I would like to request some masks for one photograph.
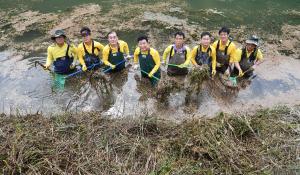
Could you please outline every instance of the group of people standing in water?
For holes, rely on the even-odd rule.
[[[233,75],[246,78],[253,76],[253,72],[262,61],[263,58],[261,50],[259,48],[259,40],[257,36],[253,35],[247,39],[243,48],[237,49],[235,43],[229,39],[230,30],[226,27],[222,27],[219,31],[219,39],[212,43],[212,35],[208,32],[201,32],[199,44],[195,46],[192,50],[185,44],[185,34],[182,32],[176,32],[174,35],[174,43],[168,46],[164,51],[162,60],[157,50],[150,46],[149,39],[147,36],[143,35],[137,38],[137,47],[131,57],[128,45],[125,41],[119,39],[117,33],[113,31],[107,34],[108,44],[105,46],[93,39],[91,30],[87,27],[83,27],[80,31],[82,38],[82,43],[77,46],[68,42],[67,37],[63,30],[56,30],[51,39],[55,42],[47,48],[47,60],[44,68],[48,70],[53,63],[54,72],[58,74],[68,74],[75,70],[77,59],[81,66],[82,71],[97,69],[104,67],[105,72],[116,73],[125,68],[125,62],[132,58],[134,63],[133,68],[141,71],[142,78],[147,78],[151,81],[152,85],[156,85],[161,76],[160,66],[167,66],[167,72],[168,76],[184,76],[188,74],[188,69],[191,64],[196,67],[207,65],[212,76],[215,76],[217,73],[229,76]]]

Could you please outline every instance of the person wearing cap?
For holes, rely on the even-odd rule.
[[[194,47],[191,53],[191,60],[194,66],[199,67],[203,65],[207,65],[210,67],[211,73],[214,76],[216,73],[216,52],[215,48],[210,45],[211,43],[211,34],[208,32],[203,32],[202,34],[201,32],[201,37],[200,44]]]
[[[83,42],[78,45],[78,57],[79,61],[82,66],[82,70],[85,71],[90,67],[90,69],[99,68],[100,66],[101,61],[99,57],[104,47],[101,43],[98,42],[93,40],[91,36],[91,30],[87,27],[83,27],[80,31],[80,33],[83,38]],[[98,65],[96,66],[94,68],[94,65]]]
[[[219,31],[219,35],[220,39],[214,42],[212,46],[216,49],[216,57],[217,65],[216,70],[221,73],[224,74],[229,75],[234,66],[234,59],[236,48],[235,44],[229,39],[230,29],[229,29],[226,27],[222,27]]]
[[[67,40],[67,38],[63,30],[56,30],[54,34],[51,38],[54,42],[53,44],[48,47],[47,52],[47,58],[45,66],[45,69],[49,69],[49,68],[53,62],[54,68],[54,72],[60,74],[67,74],[73,71],[75,66],[74,66],[73,62],[77,57],[77,48],[72,44],[67,43],[66,38]]]
[[[160,57],[158,51],[153,48],[151,48],[147,36],[141,36],[137,38],[138,46],[135,50],[134,55],[134,65],[133,67],[136,71],[140,66],[141,72],[141,74],[143,78],[149,78],[151,83],[153,86],[157,85],[158,81],[159,80],[161,76],[160,67],[161,62],[160,61]]]
[[[175,38],[174,44],[168,46],[165,50],[163,54],[163,58],[164,62],[166,62],[168,57],[167,72],[168,76],[186,75],[188,74],[188,70],[187,68],[190,63],[190,48],[186,45],[184,43],[185,38],[185,34],[182,32],[176,32],[174,36]]]
[[[252,76],[253,74],[253,72],[256,68],[262,61],[263,60],[263,56],[261,50],[258,48],[259,44],[259,40],[257,36],[253,35],[246,40],[246,44],[244,48],[236,50],[235,59],[235,73],[237,68],[238,71],[240,76],[245,76],[243,77],[248,78]]]
[[[103,49],[103,55],[102,60],[103,58],[103,63],[107,66],[111,68],[113,72],[116,72],[121,70],[125,68],[125,57],[126,59],[129,55],[129,49],[128,45],[125,41],[119,40],[116,32],[112,31],[107,34],[109,44],[106,45]]]

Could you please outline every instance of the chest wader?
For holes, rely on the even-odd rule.
[[[117,67],[113,70],[109,71],[110,72],[118,72],[124,69],[125,67],[125,62],[121,64],[120,64],[119,63],[125,60],[124,58],[124,54],[120,51],[120,47],[118,45],[118,52],[114,53],[112,53],[112,49],[110,48],[108,59],[108,60],[111,64],[116,65],[119,64],[118,66],[115,66]],[[106,70],[110,68],[109,66],[104,69]]]
[[[186,60],[187,51],[185,49],[184,51],[180,53],[175,50],[174,49],[174,48],[173,45],[170,51],[169,60],[169,64],[173,64],[178,65],[183,64]],[[168,66],[167,70],[167,74],[170,76],[183,75],[187,75],[188,73],[188,69],[186,68],[181,68],[173,66]],[[174,54],[172,57],[172,55],[173,50],[174,50]]]
[[[254,64],[254,60],[255,62],[257,54],[257,50],[255,47],[255,49],[250,55],[248,59],[247,57],[246,48],[243,48],[242,52],[241,61],[239,62],[240,66],[243,71],[243,72],[247,71],[244,75],[245,78],[249,77],[253,75],[253,70],[249,71],[249,70]]]
[[[148,54],[143,54],[140,52],[138,56],[139,59],[140,69],[148,73],[150,73],[154,67],[155,65],[154,59],[153,58],[151,54],[149,49]],[[161,75],[160,70],[159,68],[153,75],[158,78],[160,79]],[[152,77],[153,78],[150,78],[151,83],[153,86],[157,85],[158,81]],[[146,73],[142,72],[141,73],[142,77],[148,78],[148,75]]]
[[[197,50],[196,55],[196,59],[195,59],[197,64],[201,66],[202,65],[208,65],[209,67],[211,73],[212,67],[212,55],[211,57],[212,51],[210,47],[207,50],[207,52],[202,52],[202,45],[200,45]]]
[[[70,45],[69,46],[68,44],[67,49],[65,56],[57,58],[56,59],[53,64],[54,64],[54,72],[58,74],[67,74],[73,71],[71,69],[70,67],[72,63],[74,58],[69,56],[68,54]]]
[[[216,59],[217,63],[221,64],[221,67],[217,67],[216,69],[223,74],[224,74],[229,65],[229,60],[230,56],[228,55],[227,54],[228,47],[230,46],[231,42],[231,40],[229,43],[225,48],[224,52],[219,50],[220,44],[220,39],[217,44],[216,53]]]
[[[90,67],[95,64],[99,64],[99,65],[96,66],[89,69],[89,70],[94,69],[98,69],[100,67],[100,61],[99,57],[95,55],[94,50],[95,50],[94,43],[94,41],[92,41],[92,53],[89,53],[86,48],[84,43],[83,42],[84,52],[85,50],[84,60],[87,67]],[[99,50],[97,47],[96,50],[97,48],[99,53]]]

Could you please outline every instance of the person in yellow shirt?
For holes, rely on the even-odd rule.
[[[214,76],[216,73],[216,51],[214,47],[210,46],[211,42],[211,34],[208,32],[204,32],[202,33],[201,34],[201,40],[199,45],[194,47],[191,53],[191,60],[194,66],[199,67],[203,65],[207,65],[210,67],[211,73]]]
[[[129,50],[128,45],[125,41],[119,40],[116,32],[113,31],[108,33],[108,38],[109,44],[106,45],[103,50],[103,62],[107,67],[108,65],[107,69],[110,67],[114,73],[121,70],[125,68],[125,60],[128,56],[129,58]]]
[[[104,46],[100,43],[96,41],[93,40],[91,36],[91,30],[87,27],[83,27],[80,31],[80,33],[83,38],[83,42],[78,45],[78,57],[79,61],[82,66],[82,70],[85,71],[90,67],[90,69],[96,69],[100,67],[101,59],[100,61],[99,55],[100,57],[100,52],[103,50]],[[94,67],[95,64],[97,64],[98,65]]]
[[[142,77],[147,77],[150,79],[151,83],[153,86],[157,85],[158,79],[160,79],[161,75],[160,70],[160,66],[161,62],[160,61],[160,57],[158,51],[150,47],[147,36],[141,36],[137,39],[138,43],[138,47],[135,49],[134,56],[134,68],[136,71],[140,65],[141,73]]]
[[[252,76],[254,71],[258,65],[262,62],[263,58],[263,56],[261,50],[257,47],[259,47],[259,40],[257,36],[253,35],[248,39],[246,41],[246,45],[245,47],[241,49],[237,49],[236,53],[235,62],[235,74],[238,70],[239,75],[245,76],[243,77],[248,78]]]
[[[229,35],[230,31],[231,30],[226,27],[222,27],[219,31],[219,35],[220,39],[214,42],[212,46],[216,49],[216,57],[217,65],[216,70],[221,73],[224,74],[229,75],[231,71],[234,67],[234,60],[236,48],[235,44],[231,41],[229,39]]]
[[[167,73],[169,76],[184,75],[188,74],[188,70],[187,67],[190,63],[190,49],[188,46],[184,45],[185,35],[183,32],[176,32],[174,36],[175,36],[175,40],[174,44],[168,46],[165,50],[163,54],[163,59],[166,64],[167,58],[169,59],[167,66]]]
[[[67,38],[63,30],[56,30],[54,34],[51,38],[54,42],[53,44],[48,47],[47,52],[47,60],[45,65],[45,69],[49,69],[49,68],[53,62],[54,68],[54,72],[60,74],[66,74],[71,73],[74,69],[75,67],[73,62],[77,57],[77,48],[72,44],[67,43],[66,38]]]

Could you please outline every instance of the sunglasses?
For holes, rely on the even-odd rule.
[[[86,37],[90,35],[91,34],[85,33],[81,34],[82,37]]]

